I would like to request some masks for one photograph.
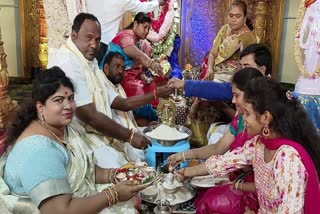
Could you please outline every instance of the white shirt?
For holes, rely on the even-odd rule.
[[[101,25],[101,29],[102,33],[101,38],[101,42],[108,44],[115,37],[119,30],[120,24],[124,14],[127,12],[131,12],[135,13],[142,12],[147,13],[152,11],[156,9],[159,5],[158,1],[145,2],[141,2],[138,0],[88,0],[87,3],[87,8],[89,13],[91,13],[97,17]]]
[[[130,118],[127,118],[131,120],[127,121],[130,123],[128,124],[124,123],[123,120],[122,118],[121,120],[121,116],[117,113],[118,111],[114,109],[112,109],[112,119],[123,126],[129,129],[133,128],[134,130],[135,128],[135,127],[132,121],[133,120],[134,120],[133,116],[131,119],[130,115],[131,117],[131,113],[128,112],[130,116],[129,116]],[[121,95],[118,90],[117,86],[114,86],[114,88],[110,85],[106,85],[106,86],[108,90],[108,91],[112,91],[118,95],[118,96],[122,97]],[[127,98],[125,97],[123,97],[123,98]]]
[[[48,67],[49,68],[53,66],[57,66],[61,68],[65,73],[72,81],[75,88],[75,98],[76,106],[78,107],[92,103],[93,103],[93,96],[89,89],[85,73],[84,67],[82,63],[76,55],[75,55],[69,50],[63,46],[59,49],[59,53],[53,58],[49,60]],[[111,105],[114,100],[118,95],[112,90],[108,90],[108,100]],[[89,66],[93,71],[95,66],[94,63],[98,64],[95,58],[93,61],[88,61]]]

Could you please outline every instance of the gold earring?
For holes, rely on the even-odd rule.
[[[263,129],[262,132],[262,133],[264,137],[268,137],[270,135],[270,131],[268,125],[266,124]]]
[[[45,123],[45,119],[43,114],[41,114],[41,122],[43,126],[47,125]]]

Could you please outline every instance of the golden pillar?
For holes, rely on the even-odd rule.
[[[2,40],[1,29],[1,25],[0,27],[0,129],[4,129],[7,127],[8,123],[12,116],[17,106],[17,103],[10,98],[7,93],[7,90],[9,82],[9,81],[6,58],[8,56],[5,54],[3,45],[4,43]]]
[[[264,43],[266,40],[266,35],[267,19],[268,15],[267,13],[268,9],[267,0],[255,0],[254,5],[254,12],[253,17],[254,23],[253,21],[254,29],[254,34],[258,43]]]
[[[48,44],[47,31],[47,27],[45,14],[43,0],[39,0],[39,4],[40,18],[40,34],[39,53],[39,58],[42,70],[44,70],[47,68],[48,60]]]
[[[126,12],[128,13],[124,13],[126,14],[124,15],[120,25],[119,31],[123,30],[131,24],[131,22],[132,22],[134,18],[134,14],[130,12]]]

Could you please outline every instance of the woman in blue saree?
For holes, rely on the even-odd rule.
[[[130,200],[142,187],[134,186],[129,182],[122,182],[115,184],[114,177],[115,169],[102,169],[95,165],[92,151],[86,141],[85,132],[76,131],[82,128],[72,119],[76,108],[74,97],[74,88],[71,81],[60,68],[54,67],[40,74],[33,83],[32,100],[28,105],[22,106],[8,133],[7,146],[7,153],[2,156],[0,162],[0,201],[5,205],[9,212],[16,213],[90,213],[137,213],[134,208],[135,200]]]

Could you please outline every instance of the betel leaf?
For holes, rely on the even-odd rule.
[[[151,176],[147,178],[141,183],[144,184],[148,183],[152,181],[153,181],[154,177],[152,176]]]

